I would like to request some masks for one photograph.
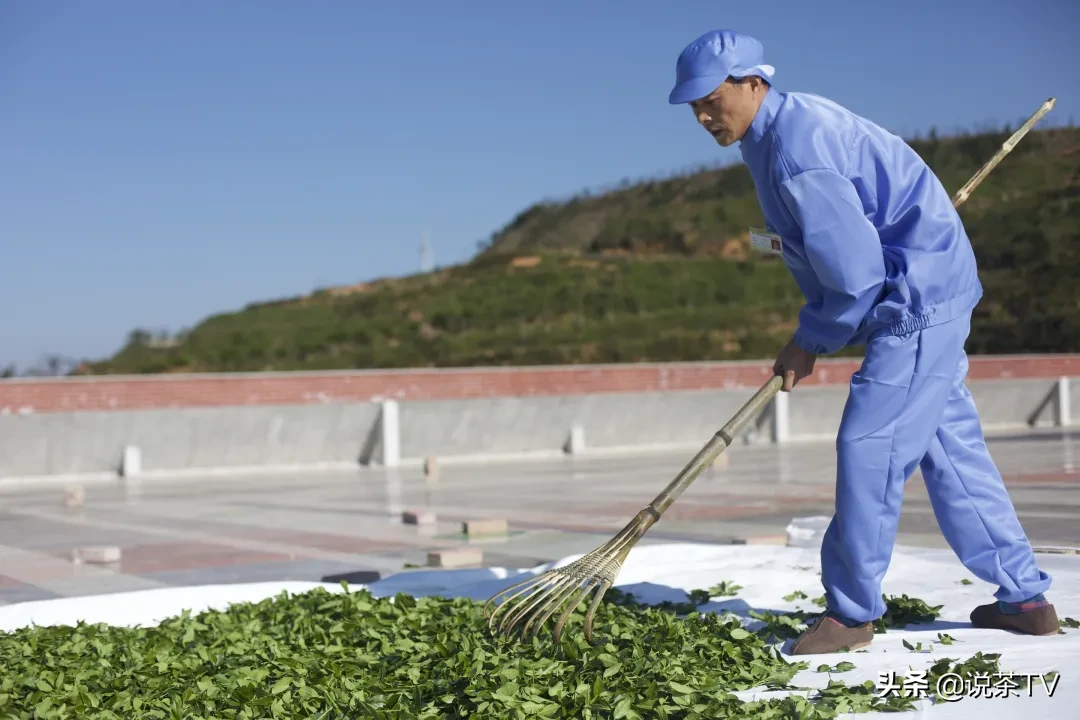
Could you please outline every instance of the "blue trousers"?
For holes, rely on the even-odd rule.
[[[1014,603],[1048,590],[1051,577],[1038,569],[1032,548],[1019,521],[1000,474],[987,449],[976,407],[965,384],[969,363],[964,347],[970,328],[970,316],[902,336],[877,337],[868,343],[861,369],[853,374],[836,446],[838,460],[835,511],[821,547],[822,579],[829,609],[857,621],[872,621],[886,612],[881,586],[892,556],[906,480],[920,467],[932,508],[943,535],[962,563],[979,579],[998,586],[995,598]]]

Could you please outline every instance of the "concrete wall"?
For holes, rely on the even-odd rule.
[[[109,412],[54,413],[0,416],[0,478],[51,475],[118,473],[126,445],[138,447],[143,471],[307,465],[357,464],[365,453],[377,452],[378,403],[210,408]]]
[[[734,390],[688,391],[512,398],[492,398],[446,401],[421,401],[401,404],[401,452],[403,458],[416,458],[431,454],[446,456],[557,452],[567,444],[573,426],[580,425],[587,447],[609,449],[680,444],[701,444],[724,425],[753,392],[749,389]]]
[[[126,446],[139,447],[142,470],[164,472],[194,469],[240,469],[291,466],[353,466],[370,463],[418,462],[430,454],[447,460],[525,454],[557,454],[566,450],[572,428],[579,427],[585,452],[661,446],[701,447],[755,391],[751,388],[606,393],[376,402],[345,402],[310,405],[273,405],[114,411],[59,412],[0,415],[0,479],[118,472]],[[970,381],[969,385],[988,431],[1055,425],[1063,419],[1075,427],[1078,415],[1063,412],[1058,396],[1060,386],[1073,407],[1080,407],[1080,376],[1066,385],[1049,378],[1032,378]],[[832,440],[838,428],[847,392],[847,384],[802,386],[765,412],[749,430],[746,441],[781,441]]]
[[[1029,420],[1033,420],[1032,427],[1050,427],[1055,425],[1055,405],[1053,401],[1058,381],[1039,378],[1009,380],[971,381],[967,384],[979,411],[984,429],[989,433],[1029,427]],[[834,439],[841,420],[848,392],[848,385],[803,387],[790,394],[788,405],[790,436],[792,440]],[[1080,395],[1080,378],[1075,378],[1069,384],[1071,397]],[[1075,399],[1071,407],[1077,407]]]

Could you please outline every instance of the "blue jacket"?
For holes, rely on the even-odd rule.
[[[782,93],[771,87],[741,144],[742,156],[753,178],[768,231],[782,237],[782,256],[806,299],[793,342],[813,354],[830,354],[850,345],[862,345],[878,334],[905,334],[969,314],[983,293],[971,244],[949,195],[924,161],[901,139],[825,98],[803,93]]]

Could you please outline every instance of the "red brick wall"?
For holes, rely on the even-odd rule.
[[[296,404],[383,399],[416,400],[643,391],[758,387],[770,376],[771,362],[740,362],[736,363],[691,363],[424,370],[177,375],[0,380],[0,413],[146,409],[235,405]],[[972,357],[969,378],[975,380],[1006,378],[1055,378],[1063,375],[1080,377],[1080,355]],[[845,384],[859,363],[851,360],[820,360],[807,384]]]

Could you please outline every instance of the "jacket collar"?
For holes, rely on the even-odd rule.
[[[772,125],[782,103],[781,93],[770,86],[752,122],[740,143],[741,149],[745,151],[758,144],[768,132]]]

